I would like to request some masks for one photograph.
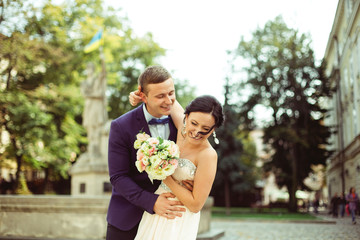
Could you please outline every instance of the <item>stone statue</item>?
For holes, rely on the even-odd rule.
[[[105,62],[103,57],[101,57],[102,66],[102,70],[100,74],[96,74],[95,67],[94,63],[89,63],[86,70],[87,72],[87,77],[85,81],[81,85],[82,94],[85,96],[85,103],[83,115],[83,126],[87,129],[88,143],[88,155],[91,160],[97,159],[103,155],[101,151],[101,145],[102,133],[105,125],[108,119],[106,107],[107,105],[105,91],[106,93],[106,75]]]

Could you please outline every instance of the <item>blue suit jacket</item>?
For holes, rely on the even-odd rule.
[[[109,205],[107,217],[107,222],[121,230],[126,231],[131,229],[140,222],[144,210],[153,214],[153,208],[158,196],[154,192],[158,187],[161,181],[154,181],[153,185],[145,172],[139,173],[135,165],[136,157],[136,149],[134,149],[134,143],[137,135],[140,131],[145,132],[150,135],[150,131],[143,112],[143,107],[142,105],[112,121],[109,135],[108,158],[109,173],[112,186],[112,194]],[[172,121],[169,122],[170,132],[169,140],[176,141],[177,131]]]

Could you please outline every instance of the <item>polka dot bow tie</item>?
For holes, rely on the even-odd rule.
[[[166,117],[168,118],[156,119],[158,118],[152,118],[148,123],[149,125],[164,124],[169,123],[170,117]]]

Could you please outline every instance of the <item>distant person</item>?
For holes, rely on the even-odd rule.
[[[353,187],[351,187],[349,193],[346,198],[346,199],[349,203],[349,210],[351,214],[352,218],[352,223],[355,224],[356,224],[356,212],[357,204],[359,200],[359,198],[355,191],[355,188]]]
[[[347,202],[346,199],[344,192],[343,194],[342,192],[339,198],[339,212],[341,217],[344,217],[345,213],[345,207]]]
[[[314,213],[316,213],[317,215],[319,206],[319,201],[318,197],[316,197],[313,203]]]
[[[340,200],[337,193],[335,193],[331,200],[331,206],[332,216],[337,218],[338,216],[339,200]]]

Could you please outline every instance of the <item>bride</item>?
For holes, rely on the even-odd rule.
[[[200,216],[200,211],[204,205],[208,197],[215,177],[217,165],[217,154],[207,139],[212,133],[216,139],[215,129],[221,126],[224,120],[221,104],[213,96],[202,96],[194,99],[186,108],[185,111],[177,101],[171,111],[171,117],[178,130],[177,140],[176,142],[180,149],[180,155],[179,164],[173,175],[163,180],[155,193],[160,194],[166,192],[172,192],[176,197],[185,207],[186,211],[182,213],[182,217],[178,217],[174,219],[168,219],[167,217],[144,212],[135,239],[140,240],[176,240],[195,240],[197,235]],[[141,101],[136,92],[130,93],[130,101],[134,106]],[[193,187],[192,192],[182,184],[184,180],[193,180]]]

